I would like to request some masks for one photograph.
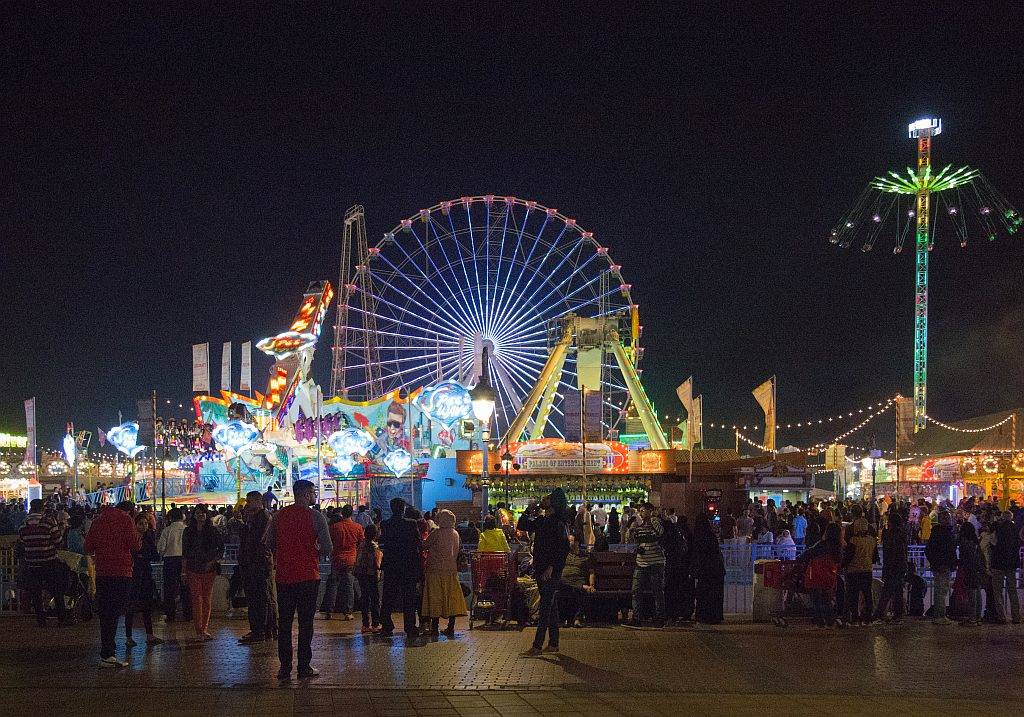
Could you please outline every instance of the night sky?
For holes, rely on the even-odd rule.
[[[283,331],[310,279],[336,279],[343,213],[353,203],[366,205],[371,242],[406,216],[443,199],[489,193],[529,198],[573,216],[612,251],[642,308],[645,382],[660,411],[680,411],[672,389],[692,373],[704,398],[705,422],[752,422],[762,415],[749,389],[777,373],[780,420],[795,421],[852,409],[912,387],[913,251],[894,257],[889,241],[869,254],[828,244],[827,234],[873,175],[915,162],[905,125],[920,116],[941,116],[945,131],[935,142],[936,161],[977,165],[1014,206],[1024,209],[1024,54],[1021,15],[989,16],[981,6],[950,16],[917,2],[900,13],[857,18],[699,15],[607,2],[601,12],[527,4],[466,4],[446,15],[396,16],[377,5],[256,17],[228,10],[181,16],[154,2],[125,16],[85,10],[72,18],[37,9],[4,8],[0,294],[7,339],[0,344],[0,430],[24,432],[22,399],[38,396],[40,443],[54,449],[67,419],[85,428],[108,427],[150,390],[188,405],[192,343],[210,341],[216,383],[222,341],[239,342]],[[1024,405],[1023,237],[960,246],[948,234],[932,251],[929,411],[945,421]],[[317,374],[328,381],[330,328],[317,355]],[[793,432],[778,440],[806,444],[830,435]],[[705,432],[708,445],[732,445],[732,433]],[[259,356],[254,371],[260,384],[270,360]]]

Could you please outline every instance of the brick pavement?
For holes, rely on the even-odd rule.
[[[913,715],[955,708],[980,713],[1024,707],[1024,684],[1018,674],[1024,651],[1024,627],[937,628],[924,621],[899,626],[824,632],[803,624],[784,629],[740,623],[699,630],[632,631],[624,628],[589,628],[563,631],[562,655],[522,660],[517,653],[529,645],[530,633],[461,629],[458,640],[420,641],[409,647],[401,636],[385,640],[351,633],[354,623],[317,621],[313,660],[323,675],[312,683],[280,686],[273,678],[277,666],[275,645],[237,646],[236,639],[246,628],[243,620],[214,619],[214,642],[193,643],[188,624],[158,625],[157,632],[170,642],[149,650],[140,645],[127,652],[130,668],[104,671],[96,667],[97,623],[38,631],[29,617],[0,620],[0,694],[7,714],[209,713],[213,715],[351,712],[358,714],[748,714],[778,711],[786,715],[832,711],[848,714],[893,710]]]

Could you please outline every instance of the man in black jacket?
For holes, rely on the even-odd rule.
[[[994,597],[995,616],[997,621],[1006,623],[1006,610],[1003,598],[1004,589],[1008,593],[1012,623],[1017,624],[1021,623],[1020,604],[1017,588],[1017,571],[1020,566],[1020,537],[1011,512],[1004,511],[995,528],[995,541],[992,547],[991,562],[992,593]]]
[[[265,507],[263,494],[256,490],[248,492],[243,510],[237,564],[246,598],[250,632],[238,640],[242,644],[261,642],[271,637],[272,625],[277,622],[268,615],[270,599],[270,577],[272,570],[272,556],[266,542],[270,516]]]
[[[948,625],[953,623],[946,616],[947,603],[950,590],[950,574],[957,564],[956,541],[951,528],[951,515],[946,509],[938,513],[938,523],[933,530],[926,545],[925,553],[933,574],[933,624]]]
[[[395,626],[391,614],[398,608],[403,612],[404,631],[408,639],[419,635],[416,624],[418,601],[418,584],[422,578],[422,545],[416,521],[404,518],[406,506],[404,499],[395,498],[390,501],[392,516],[381,523],[381,535],[379,543],[383,554],[381,564],[383,575],[381,618],[382,626],[381,636],[392,636]]]

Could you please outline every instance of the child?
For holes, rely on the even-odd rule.
[[[358,550],[355,563],[353,567],[353,573],[358,581],[362,598],[362,632],[369,632],[378,631],[381,625],[380,604],[381,559],[382,554],[377,541],[379,534],[379,529],[375,523],[365,526],[365,537]]]

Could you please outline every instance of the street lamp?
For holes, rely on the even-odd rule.
[[[485,519],[488,513],[489,461],[490,422],[494,411],[497,398],[496,393],[489,383],[488,356],[486,343],[482,349],[481,375],[479,381],[470,391],[470,396],[473,414],[481,428],[481,436],[483,455],[481,481],[482,515]]]

